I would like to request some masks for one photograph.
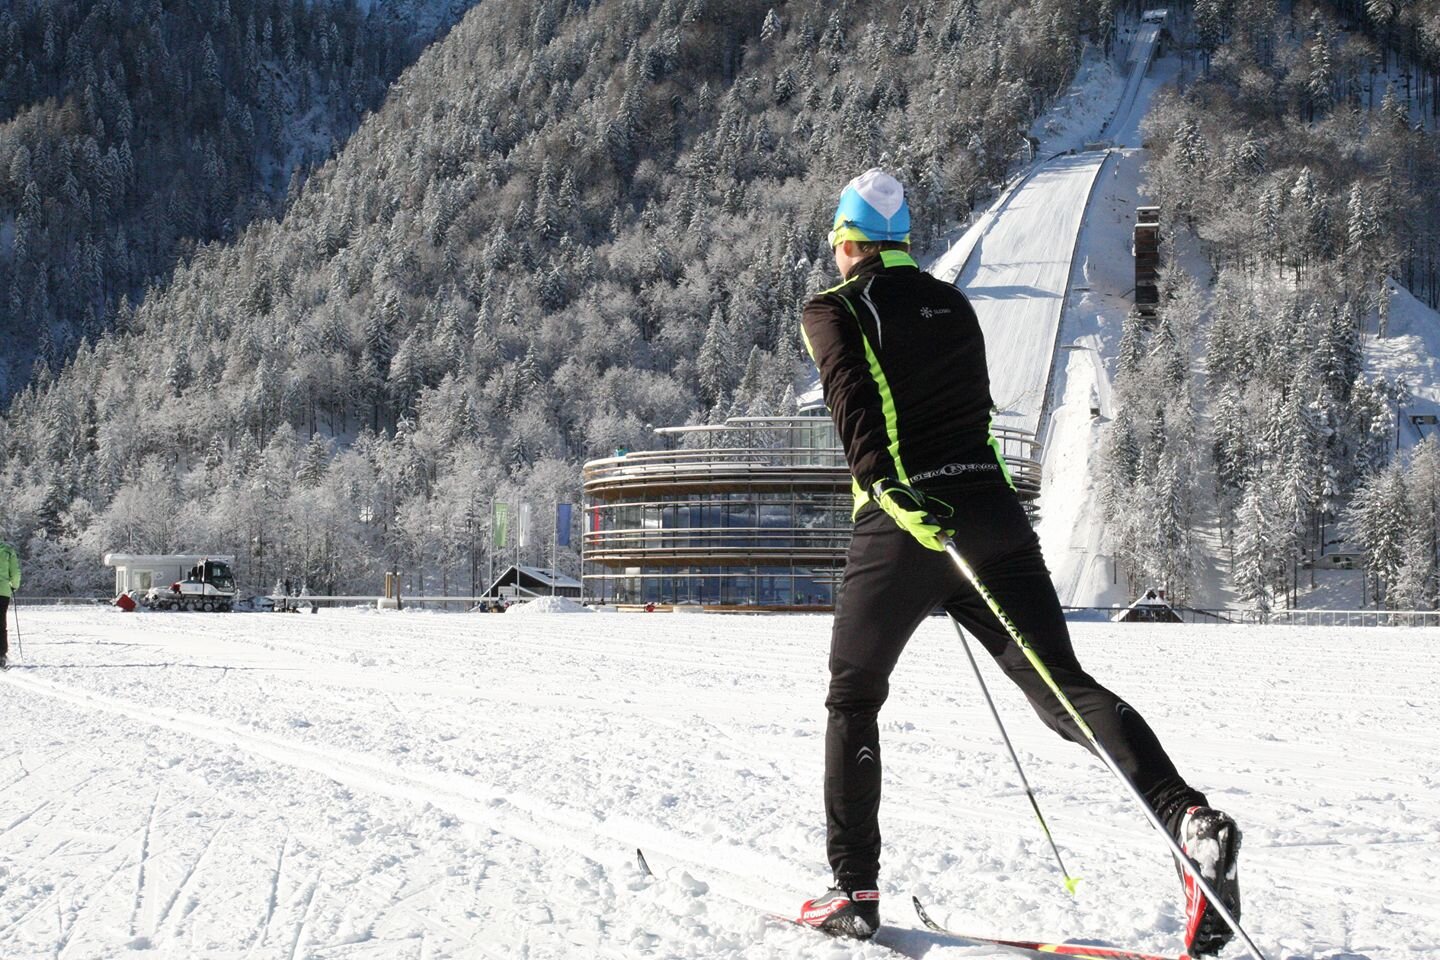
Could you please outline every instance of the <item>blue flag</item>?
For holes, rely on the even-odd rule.
[[[573,505],[569,503],[556,503],[556,546],[569,546],[571,542],[572,511]]]

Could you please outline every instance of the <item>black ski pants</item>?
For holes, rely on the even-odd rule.
[[[1044,722],[1063,737],[1092,749],[1064,708],[947,554],[925,548],[872,504],[860,512],[848,554],[832,632],[824,788],[829,858],[836,879],[851,886],[873,884],[878,876],[881,841],[878,814],[881,792],[881,761],[877,717],[889,691],[889,678],[908,639],[927,616],[941,606],[982,644],[1007,676],[1019,686]],[[1141,715],[1084,671],[1075,656],[1062,611],[1033,530],[1013,490],[999,486],[971,491],[952,499],[957,509],[955,543],[980,580],[1034,648],[1056,682],[1173,833],[1186,808],[1206,799],[1186,784]]]
[[[8,656],[8,623],[7,616],[11,598],[8,596],[0,595],[0,657]]]

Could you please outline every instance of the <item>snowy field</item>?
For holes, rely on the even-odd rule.
[[[331,958],[552,957],[839,958],[897,956],[882,944],[852,945],[764,922],[763,911],[791,911],[826,884],[820,793],[828,616],[521,615],[325,612],[315,615],[122,614],[107,608],[20,608],[28,663],[0,677],[0,958]],[[1247,830],[1241,868],[1247,928],[1272,960],[1370,960],[1440,956],[1440,697],[1440,630],[1323,629],[1075,624],[1076,643],[1086,663],[1148,716],[1187,775]],[[1178,881],[1159,840],[1099,763],[1047,733],[987,664],[987,676],[1080,891],[1067,895],[948,625],[935,618],[923,625],[898,669],[882,720],[886,760],[884,917],[902,954],[935,958],[1004,955],[938,942],[917,930],[907,894],[920,894],[940,921],[975,933],[1085,940],[1177,953],[1181,922]],[[643,876],[633,859],[643,845],[658,877]]]

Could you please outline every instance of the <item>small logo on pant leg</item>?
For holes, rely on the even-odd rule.
[[[875,755],[869,746],[863,746],[857,753],[857,763],[863,763],[867,761],[875,763]]]

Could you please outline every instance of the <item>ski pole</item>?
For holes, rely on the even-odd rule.
[[[1067,891],[1074,895],[1080,878],[1071,876],[1066,869],[1047,823],[1041,811],[1036,797],[1023,771],[1021,764],[988,689],[961,625],[952,616],[951,620],[987,705],[1000,733],[1003,742],[1011,758],[1032,807],[1061,871]]]
[[[1113,757],[1054,679],[1039,655],[1019,631],[975,573],[950,537],[942,535],[940,542],[964,577],[972,585],[1010,637],[1022,651],[1029,662],[1073,720],[1102,760],[1140,806],[1149,822],[1162,836],[1184,871],[1191,877],[1217,912],[1251,952],[1255,960],[1265,960],[1264,956],[1193,862],[1187,855],[1131,780],[1120,768]]]
[[[12,611],[15,623],[17,653],[22,662],[26,662],[23,652],[23,644],[20,629],[18,615],[18,598],[11,597]]]

